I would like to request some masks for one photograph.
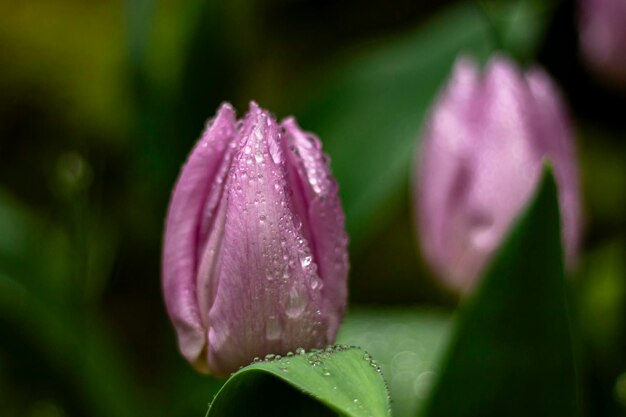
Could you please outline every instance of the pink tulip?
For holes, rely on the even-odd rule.
[[[442,93],[427,122],[415,175],[414,199],[423,255],[437,274],[450,288],[465,292],[473,287],[513,222],[530,199],[539,181],[546,160],[552,164],[559,191],[563,239],[567,264],[572,265],[576,257],[580,238],[580,208],[577,170],[572,132],[560,97],[548,75],[538,68],[522,73],[508,58],[496,57],[491,60],[482,77],[471,60],[461,58],[457,63],[449,84]]]
[[[617,84],[626,85],[626,0],[580,0],[579,24],[580,30],[580,41],[583,54],[589,64],[600,74],[604,75]]]
[[[215,118],[211,121],[183,167],[172,195],[165,227],[162,267],[164,296],[168,312],[177,334],[179,348],[185,358],[199,370],[219,375],[225,375],[251,362],[254,357],[271,353],[284,354],[299,347],[308,348],[321,347],[333,342],[346,306],[348,261],[344,216],[338,196],[338,189],[319,141],[314,135],[300,130],[294,119],[287,119],[280,126],[268,112],[251,103],[249,113],[238,123],[233,107],[223,104]]]

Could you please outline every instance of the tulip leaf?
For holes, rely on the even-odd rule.
[[[423,414],[428,417],[502,416],[569,417],[577,415],[577,398],[576,379],[562,259],[559,212],[556,185],[549,171],[544,177],[532,202],[515,224],[487,271],[475,293],[465,302],[452,337],[447,356],[440,370],[440,376]]]
[[[333,171],[339,183],[347,220],[347,226],[353,247],[382,228],[386,217],[381,214],[399,192],[406,192],[410,165],[413,158],[425,115],[448,75],[459,54],[469,54],[479,59],[485,59],[495,44],[487,21],[478,7],[466,2],[446,10],[413,32],[369,50],[362,55],[357,56],[322,82],[313,84],[316,90],[304,95],[314,97],[298,116],[302,126],[317,133],[323,141],[325,151],[331,156]]]
[[[478,1],[491,24],[500,47],[521,61],[531,61],[539,48],[551,19],[552,14],[560,0],[480,0]]]
[[[422,405],[430,391],[431,384],[436,378],[437,367],[439,363],[441,348],[447,345],[451,323],[449,313],[422,307],[385,307],[379,306],[375,308],[351,308],[342,324],[337,342],[360,346],[377,359],[389,387],[393,417],[407,417],[414,416],[417,409]]]
[[[390,416],[389,398],[385,383],[376,364],[365,351],[355,347],[336,346],[325,349],[299,353],[280,358],[271,358],[251,364],[232,375],[219,392],[210,406],[207,417],[236,416],[312,416],[381,417]]]

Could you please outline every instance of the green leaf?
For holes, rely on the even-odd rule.
[[[522,62],[531,61],[539,48],[551,19],[553,11],[560,0],[478,0],[485,14],[491,23],[495,37],[498,41],[500,47]]]
[[[413,417],[430,392],[430,387],[435,378],[442,348],[447,345],[451,321],[449,315],[443,311],[428,310],[423,307],[379,307],[375,308],[351,308],[341,327],[337,342],[360,346],[376,358],[389,387],[393,417]]]
[[[210,407],[207,417],[230,416],[315,416],[378,417],[390,416],[390,405],[385,383],[375,362],[360,348],[336,346],[321,350],[316,350],[306,353],[302,352],[283,357],[272,357],[252,364],[236,372],[226,383],[218,393]]]
[[[577,415],[576,377],[562,261],[559,212],[556,185],[549,171],[544,177],[533,201],[516,223],[488,270],[475,294],[464,306],[437,384],[423,415],[430,417],[500,416],[569,417]]]
[[[446,79],[458,54],[470,54],[478,58],[485,58],[494,45],[489,26],[477,7],[466,3],[446,10],[415,31],[357,56],[328,79],[315,83],[315,90],[307,94],[315,98],[298,116],[302,126],[317,132],[324,143],[324,147],[332,159],[333,171],[339,183],[352,243],[356,244],[377,229],[386,218],[383,213],[386,204],[399,192],[405,192],[411,164],[425,115],[435,96]]]

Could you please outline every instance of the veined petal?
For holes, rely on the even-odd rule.
[[[300,346],[319,347],[329,342],[323,327],[321,285],[309,244],[298,225],[301,221],[294,212],[292,199],[288,189],[285,156],[280,144],[280,132],[275,120],[253,102],[237,139],[238,147],[232,163],[221,204],[226,204],[220,255],[214,272],[219,278],[215,296],[208,315],[208,365],[217,374],[226,374],[251,361],[253,357],[269,353],[285,353]]]
[[[467,197],[472,179],[472,151],[475,147],[475,132],[479,130],[482,122],[480,113],[476,111],[476,101],[480,100],[481,87],[478,73],[475,64],[467,58],[461,58],[456,63],[449,85],[441,96],[432,112],[424,133],[423,143],[418,156],[419,161],[415,175],[418,187],[415,197],[415,203],[420,231],[422,249],[440,275],[452,281],[453,286],[462,286],[464,281],[456,269],[463,263],[461,259],[467,252],[467,244],[462,229],[464,220],[462,207]]]
[[[345,231],[345,220],[338,194],[338,186],[331,173],[328,159],[322,151],[319,139],[311,133],[302,131],[292,117],[281,123],[285,133],[284,151],[287,156],[287,164],[289,188],[292,189],[295,209],[302,221],[302,230],[309,243],[323,283],[324,315],[329,321],[327,331],[330,339],[334,339],[347,302],[347,281],[348,267],[347,244],[348,240]]]
[[[537,157],[542,159],[547,156],[552,162],[555,177],[559,186],[559,200],[562,217],[565,257],[568,266],[573,266],[578,255],[581,230],[582,229],[580,207],[580,189],[574,144],[572,140],[573,134],[570,122],[565,110],[565,106],[558,91],[549,77],[543,70],[533,69],[527,73],[527,81],[536,104],[537,114],[537,128],[542,133],[536,136],[535,146],[537,151]]]
[[[474,175],[464,210],[469,227],[468,234],[475,257],[484,261],[497,246],[512,222],[532,193],[539,179],[541,162],[536,156],[533,146],[534,138],[538,133],[533,122],[534,102],[521,72],[506,58],[498,56],[491,60],[485,72],[482,94],[482,101],[478,104],[483,114],[481,128],[476,135],[472,154]]]
[[[626,3],[622,0],[580,0],[579,20],[580,34],[580,44],[584,56],[589,65],[595,69],[598,73],[603,75],[602,81],[610,81],[617,85],[622,87],[626,86],[626,26],[624,22],[626,18]]]
[[[236,130],[234,109],[229,104],[224,104],[210,123],[189,156],[176,184],[171,199],[165,226],[162,261],[163,289],[166,306],[177,334],[179,347],[184,357],[193,364],[197,363],[205,344],[206,337],[198,305],[196,289],[196,270],[199,260],[200,234],[200,225],[208,195],[214,183],[225,154]]]

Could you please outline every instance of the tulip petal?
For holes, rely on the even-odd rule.
[[[459,260],[466,252],[466,244],[462,234],[460,219],[453,222],[458,226],[451,226],[450,218],[454,216],[458,219],[462,212],[461,204],[469,191],[471,176],[471,151],[475,145],[471,141],[481,121],[474,113],[475,101],[479,99],[480,87],[477,70],[473,62],[465,58],[460,58],[457,62],[449,85],[440,98],[431,116],[425,132],[416,176],[419,190],[415,197],[423,250],[426,256],[433,261],[433,266],[441,276],[451,280],[455,287],[463,285],[462,275],[456,270]]]
[[[172,195],[165,226],[162,263],[163,287],[166,306],[170,317],[177,333],[179,347],[184,357],[191,362],[202,368],[200,356],[205,346],[206,336],[197,302],[196,283],[196,270],[199,261],[200,233],[200,224],[204,215],[206,202],[211,190],[215,185],[217,176],[225,154],[236,130],[234,109],[229,104],[223,104],[212,122],[207,127],[201,138],[192,151],[183,168]]]
[[[528,84],[535,100],[535,108],[538,109],[537,122],[541,134],[536,136],[535,146],[541,159],[546,154],[552,162],[554,174],[559,185],[559,200],[562,217],[562,226],[564,238],[564,246],[566,263],[571,268],[574,264],[579,250],[580,232],[582,228],[580,208],[580,191],[574,144],[571,139],[573,135],[570,126],[569,118],[565,111],[565,106],[557,90],[547,74],[539,69],[532,69],[526,76]]]
[[[237,138],[238,144],[220,206],[225,208],[222,230],[213,233],[221,233],[221,249],[216,262],[215,275],[220,277],[208,316],[208,365],[215,374],[226,374],[250,362],[253,357],[269,353],[285,353],[300,346],[319,347],[330,342],[323,330],[321,285],[307,240],[298,225],[302,220],[295,217],[292,198],[288,190],[286,165],[278,126],[272,117],[253,102]]]
[[[626,26],[624,22],[626,18],[626,3],[622,0],[581,0],[579,24],[580,28],[580,42],[583,54],[590,66],[617,85],[626,86]]]
[[[514,219],[531,195],[538,182],[541,171],[541,158],[537,158],[533,145],[534,138],[538,133],[533,115],[534,104],[523,76],[509,60],[502,57],[495,57],[490,62],[485,75],[482,92],[482,100],[479,104],[482,113],[480,127],[475,133],[475,144],[472,151],[473,179],[464,211],[470,225],[469,236],[474,256],[485,261],[502,239]]]
[[[289,118],[281,123],[285,132],[284,151],[287,156],[288,177],[290,188],[294,194],[294,207],[302,220],[304,235],[311,244],[313,256],[324,284],[322,291],[325,304],[325,316],[330,321],[327,329],[329,338],[334,340],[347,300],[347,280],[348,268],[347,245],[348,241],[344,226],[345,220],[338,194],[338,186],[330,170],[328,159],[321,149],[321,144],[318,138],[310,133],[302,131],[293,118]]]

